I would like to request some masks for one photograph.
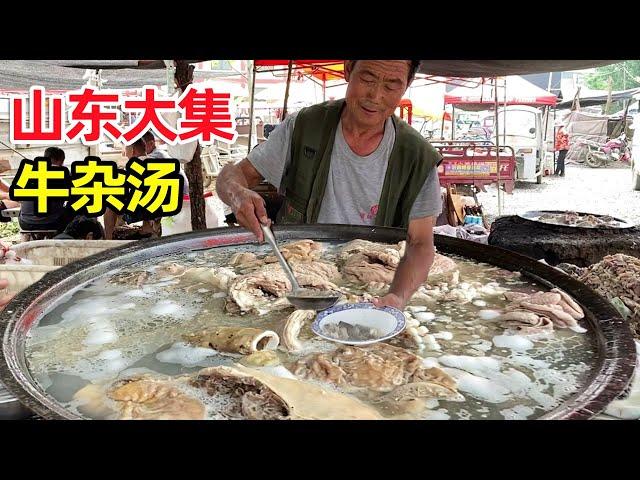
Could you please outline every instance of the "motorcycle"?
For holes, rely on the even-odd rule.
[[[631,154],[629,146],[626,139],[626,135],[623,133],[617,138],[609,140],[603,145],[587,140],[582,143],[587,146],[586,162],[589,167],[596,168],[606,166],[612,162],[620,161],[630,163],[631,159]]]

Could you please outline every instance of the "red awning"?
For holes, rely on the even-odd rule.
[[[550,93],[536,86],[519,76],[506,77],[506,101],[505,97],[504,81],[498,81],[498,101],[500,105],[526,105],[533,106],[556,105],[557,101],[556,95]],[[484,83],[474,88],[459,87],[454,89],[445,96],[445,104],[455,105],[458,108],[470,110],[480,110],[489,108],[494,102],[495,96],[494,85],[490,83]]]
[[[344,79],[344,60],[293,60],[293,68],[299,70],[320,80],[326,81]],[[263,68],[276,67],[287,68],[290,60],[255,60],[255,65],[258,69]]]

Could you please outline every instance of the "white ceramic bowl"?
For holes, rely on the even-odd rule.
[[[363,345],[375,343],[391,338],[403,331],[406,325],[406,320],[404,314],[396,308],[390,307],[377,308],[371,303],[357,303],[353,304],[344,304],[332,307],[319,313],[316,318],[311,327],[313,332],[317,335],[328,340],[340,343],[355,345]],[[337,324],[343,322],[353,325],[359,325],[374,328],[381,332],[381,336],[374,339],[364,340],[345,340],[336,338],[329,336],[323,331],[323,327],[329,324]]]

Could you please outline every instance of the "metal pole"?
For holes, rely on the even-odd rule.
[[[247,151],[247,155],[251,149],[252,133],[253,123],[254,103],[256,76],[255,60],[253,60],[249,71],[250,75],[250,107],[249,118],[249,133]]]
[[[549,118],[550,108],[548,105],[545,109],[544,134],[544,138],[543,142],[544,148],[541,154],[543,157],[541,168],[544,172],[544,165],[546,161],[547,145],[548,122]],[[551,93],[552,80],[553,76],[553,72],[549,72],[549,78],[547,92]],[[555,144],[553,149],[554,155],[553,166],[553,170],[555,173]],[[554,123],[555,121],[555,106],[554,108]]]
[[[541,168],[544,173],[545,162],[546,163],[547,144],[548,122],[549,118],[550,106],[543,107],[544,115],[544,119],[543,148],[543,152],[541,152],[542,159]]]
[[[455,105],[453,105],[452,110],[452,119],[451,136],[451,140],[455,140],[456,119],[456,112]]]
[[[554,161],[553,168],[554,168],[553,172],[555,175],[556,167],[556,162],[557,158],[555,146],[556,128],[556,114],[557,110],[554,106],[553,117],[553,136],[552,140],[553,146],[553,155]]]
[[[506,145],[506,130],[507,108],[507,94],[506,90],[507,86],[507,80],[505,76],[504,83],[504,99],[503,108],[504,112],[503,131],[503,145]]]
[[[444,128],[446,109],[446,101],[443,105],[443,113],[441,125],[441,139],[444,140]]]
[[[502,211],[501,202],[501,196],[500,173],[500,154],[499,131],[499,124],[498,109],[499,111],[498,91],[497,87],[498,85],[498,81],[497,77],[494,77],[494,110],[495,118],[496,140],[496,148],[497,180],[497,187],[498,209],[498,215],[501,215]]]
[[[286,116],[287,106],[289,94],[290,85],[292,70],[292,60],[289,60],[288,68],[287,81],[286,85],[284,102],[283,109],[281,117],[281,121],[285,121],[284,120]]]
[[[326,74],[323,74],[323,81],[322,88],[323,98],[323,102],[327,101],[326,100]]]

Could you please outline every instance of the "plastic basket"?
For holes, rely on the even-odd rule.
[[[31,265],[12,264],[8,265],[0,265],[0,279],[8,279],[8,287],[0,290],[0,295],[4,295],[8,293],[17,293],[21,291],[39,280],[48,272],[59,268],[58,266],[40,265]]]
[[[94,254],[129,243],[130,242],[126,240],[39,240],[21,243],[13,246],[12,248],[18,256],[30,260],[34,265],[59,267]]]

